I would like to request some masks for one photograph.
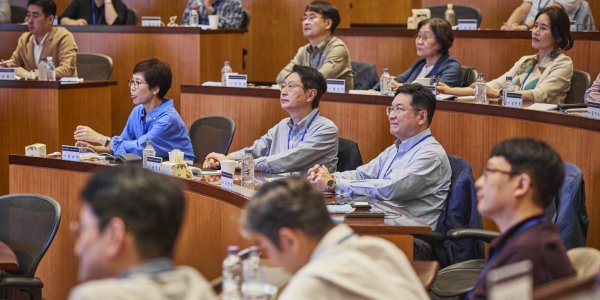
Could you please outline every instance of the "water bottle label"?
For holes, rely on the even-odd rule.
[[[146,168],[154,172],[160,173],[161,171],[161,165],[163,160],[161,157],[149,156],[145,158],[147,162],[146,164]]]
[[[327,92],[332,93],[345,93],[345,80],[343,79],[327,79]]]
[[[503,105],[507,107],[516,108],[522,108],[522,94],[519,93],[507,92],[504,98],[504,102]]]

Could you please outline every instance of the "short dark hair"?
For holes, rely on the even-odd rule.
[[[492,149],[489,157],[503,157],[512,167],[511,174],[527,173],[531,177],[534,200],[538,206],[544,208],[550,204],[561,188],[565,175],[564,165],[561,158],[558,153],[547,144],[545,142],[529,138],[513,138],[501,142],[495,145]]]
[[[160,60],[156,58],[149,58],[151,59],[144,60],[137,63],[133,70],[133,74],[139,73],[143,74],[145,80],[150,88],[159,87],[159,91],[156,96],[162,100],[170,88],[172,83],[172,73],[169,64]]]
[[[555,41],[554,49],[559,49],[568,50],[572,48],[574,43],[574,38],[570,30],[570,20],[568,16],[564,10],[560,7],[551,6],[543,9],[536,15],[535,20],[537,20],[542,14],[546,14],[550,20],[551,29],[552,35]]]
[[[88,204],[92,211],[99,221],[99,229],[103,231],[112,218],[121,218],[128,229],[135,237],[135,241],[140,254],[143,258],[148,259],[159,257],[172,257],[174,245],[182,222],[185,208],[185,200],[182,188],[172,178],[138,167],[125,166],[106,168],[93,175],[81,193],[84,203]]]
[[[324,19],[328,19],[332,20],[332,25],[330,29],[330,33],[331,31],[332,35],[339,24],[341,19],[339,12],[337,8],[334,4],[328,2],[322,1],[315,1],[306,6],[305,11],[306,12],[308,11],[317,13],[323,15]]]
[[[297,73],[300,77],[304,89],[316,89],[317,93],[311,104],[313,108],[318,108],[321,96],[326,92],[327,88],[327,81],[323,76],[318,70],[311,67],[296,65],[294,65],[291,72],[288,76],[293,73]]]
[[[57,12],[57,7],[54,1],[52,0],[28,0],[27,6],[34,5],[42,7],[43,12],[46,17],[53,15],[55,16]]]
[[[428,89],[420,84],[405,84],[400,86],[396,92],[396,96],[401,93],[408,94],[412,96],[411,104],[412,108],[417,109],[422,109],[427,111],[427,117],[429,127],[431,125],[436,108],[436,99],[434,94]]]
[[[298,229],[310,237],[321,239],[334,225],[325,204],[322,192],[304,178],[298,177],[291,177],[266,183],[246,205],[244,214],[243,227],[247,230],[265,235],[280,250],[279,231],[282,228]]]
[[[447,21],[443,19],[437,18],[430,18],[432,19],[427,19],[420,22],[417,27],[417,33],[424,25],[429,25],[431,30],[434,34],[436,42],[440,45],[441,49],[440,49],[439,53],[443,54],[447,54],[449,50],[452,46],[454,41],[453,32],[451,24]]]

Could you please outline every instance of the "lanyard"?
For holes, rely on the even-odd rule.
[[[388,166],[388,167],[385,172],[383,178],[385,178],[388,176],[395,161],[398,156],[398,154],[397,152],[392,161]],[[405,152],[406,153],[413,149],[416,146],[428,138],[432,136],[432,134],[428,134],[422,138]],[[380,169],[377,179],[382,179],[382,177],[380,177],[382,169]]]
[[[96,6],[95,1],[92,1],[92,24],[95,25],[100,24],[102,22],[103,16],[104,15],[100,15],[98,21],[95,19],[97,18],[96,13]]]
[[[526,83],[528,79],[533,72],[534,71],[533,69],[535,66],[532,68],[531,73],[530,71],[524,80],[521,86],[520,90],[523,91],[525,89]]]
[[[355,232],[353,231],[351,232],[345,236],[343,237],[339,240],[338,240],[337,244],[339,245],[346,241],[347,240],[355,235]]]
[[[315,67],[312,66],[312,62],[310,58],[310,54],[309,57],[309,66],[314,68],[317,69],[319,68],[321,63],[322,57],[324,51],[322,52],[320,52],[319,55],[317,62]],[[317,49],[318,51],[318,46]]]
[[[538,5],[538,9],[541,10],[546,7],[547,7],[550,1],[551,0],[547,0],[542,8],[542,0],[539,0]]]
[[[308,130],[315,119],[319,113],[318,109],[315,115],[313,115],[313,116],[309,122],[302,135],[300,141],[301,142],[303,141]],[[290,149],[291,133],[292,135],[293,126],[289,128],[287,145],[288,147],[286,148]]]

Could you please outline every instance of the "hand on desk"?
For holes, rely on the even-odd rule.
[[[313,168],[309,169],[307,178],[310,182],[314,184],[324,191],[329,191],[334,192],[327,184],[327,182],[335,178],[329,173],[329,171],[327,168],[318,164],[316,164]]]
[[[26,70],[25,69],[21,67],[17,67],[16,69],[15,67],[15,74],[23,79],[31,79],[31,72]]]
[[[220,169],[220,161],[225,160],[233,160],[233,158],[225,155],[223,154],[212,152],[207,155],[203,164],[202,168],[207,169]]]
[[[104,144],[105,141],[107,137],[98,133],[89,127],[80,125],[76,127],[76,131],[74,133],[74,139],[77,141],[91,142],[100,144]]]

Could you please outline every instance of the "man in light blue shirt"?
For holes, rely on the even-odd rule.
[[[246,149],[250,150],[255,160],[255,171],[274,173],[293,172],[305,172],[316,164],[323,164],[328,170],[335,171],[337,163],[338,141],[338,129],[332,121],[320,115],[318,108],[320,98],[326,92],[326,81],[319,71],[313,68],[295,65],[292,71],[280,85],[281,89],[280,101],[282,109],[289,113],[290,117],[282,120],[256,141],[251,146],[229,154],[212,153],[208,154],[204,163],[204,168],[220,168],[220,160],[241,160]]]
[[[391,105],[386,110],[390,124],[390,133],[399,139],[368,164],[359,167],[355,170],[330,174],[327,169],[318,165],[309,170],[309,180],[325,191],[330,191],[342,194],[352,194],[365,195],[392,203],[403,208],[412,215],[434,228],[443,209],[450,185],[451,171],[447,154],[439,142],[433,137],[429,128],[432,121],[436,105],[435,96],[424,87],[418,84],[408,84],[399,88]]]

